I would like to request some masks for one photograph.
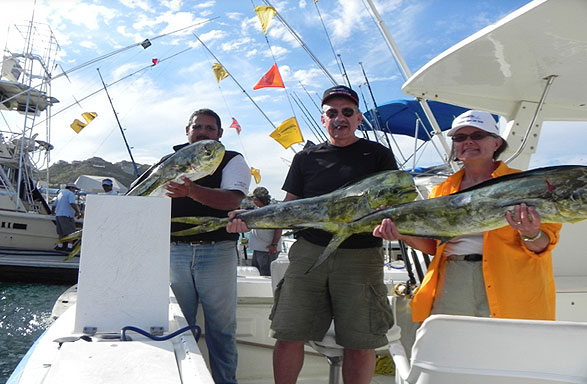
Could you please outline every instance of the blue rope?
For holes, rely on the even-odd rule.
[[[128,330],[136,332],[149,338],[156,341],[163,341],[168,340],[172,338],[189,330],[196,330],[195,338],[197,343],[201,335],[201,328],[196,325],[191,325],[180,329],[166,336],[156,336],[142,329],[132,326],[126,326],[122,328],[121,333],[121,341],[128,341],[126,335],[126,331]]]

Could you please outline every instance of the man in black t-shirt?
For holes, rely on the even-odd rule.
[[[321,341],[334,319],[337,343],[344,347],[343,370],[343,381],[349,383],[369,383],[375,370],[375,348],[387,345],[386,333],[393,324],[393,318],[387,297],[387,289],[383,281],[383,256],[380,239],[368,234],[356,234],[345,240],[330,258],[311,272],[305,273],[314,263],[332,237],[330,233],[316,229],[306,229],[298,233],[298,239],[289,252],[290,263],[283,279],[276,289],[273,309],[271,314],[273,337],[277,339],[274,351],[274,374],[276,383],[295,383],[303,363],[304,343],[311,340]],[[316,196],[331,192],[346,184],[354,182],[380,171],[397,169],[397,165],[391,150],[379,144],[355,137],[355,131],[362,121],[362,115],[358,108],[358,96],[351,88],[339,85],[326,90],[323,95],[321,120],[329,135],[329,141],[305,149],[295,155],[283,187],[287,193],[285,201]],[[249,230],[243,221],[236,219],[227,226],[228,232],[241,232]]]

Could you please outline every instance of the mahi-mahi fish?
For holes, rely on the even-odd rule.
[[[542,223],[575,223],[587,219],[587,167],[567,165],[541,168],[499,177],[454,194],[430,199],[413,201],[376,211],[348,224],[335,224],[318,228],[324,229],[334,234],[331,241],[310,270],[321,264],[349,236],[356,233],[369,233],[385,218],[390,218],[396,225],[399,233],[406,235],[432,238],[445,242],[457,236],[479,233],[507,226],[506,212],[523,203],[536,209],[540,216]]]
[[[264,207],[239,213],[236,217],[242,220],[252,229],[287,229],[318,228],[333,232],[337,226],[356,220],[381,207],[394,205],[414,200],[417,196],[413,179],[409,173],[402,171],[383,171],[370,176],[353,184],[323,195],[264,206]],[[201,217],[176,217],[171,221],[194,225],[194,227],[172,233],[173,236],[187,236],[211,231],[224,227],[229,222],[229,218]]]
[[[213,173],[219,166],[224,156],[225,148],[220,142],[212,140],[202,140],[185,146],[166,158],[158,164],[152,167],[141,175],[137,181],[125,195],[128,196],[163,196],[165,193],[164,185],[169,181],[180,182],[182,177],[186,177],[193,181],[200,179]],[[60,239],[61,242],[70,242],[81,239],[82,233],[82,229]],[[67,261],[79,252],[80,244],[78,243],[64,261]]]

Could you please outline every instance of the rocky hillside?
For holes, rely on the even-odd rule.
[[[136,177],[134,173],[134,169],[132,163],[128,161],[123,161],[115,163],[111,163],[98,157],[94,157],[89,159],[81,161],[74,161],[70,163],[63,161],[55,163],[49,167],[50,181],[50,187],[59,187],[60,184],[65,184],[69,182],[73,182],[81,175],[104,176],[113,177],[128,187]],[[144,165],[136,164],[139,169],[139,174],[145,171],[151,165]],[[46,170],[40,172],[44,175]],[[40,179],[46,178],[41,175]]]

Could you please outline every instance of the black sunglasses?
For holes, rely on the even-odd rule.
[[[486,132],[474,132],[470,134],[457,134],[452,136],[452,141],[455,142],[463,142],[467,140],[469,138],[472,140],[477,141],[481,140],[489,136],[494,136],[493,134]]]
[[[329,119],[333,119],[337,117],[339,112],[338,110],[334,109],[329,109],[326,111],[324,111],[324,113]],[[351,117],[355,114],[355,109],[346,107],[348,108],[342,108],[341,112],[344,117]]]

